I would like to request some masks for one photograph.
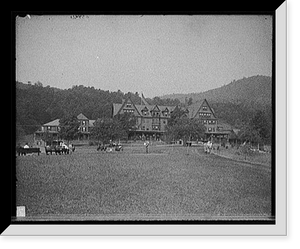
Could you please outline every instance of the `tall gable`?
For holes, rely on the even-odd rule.
[[[160,110],[158,106],[159,105],[155,105],[152,109],[151,111],[158,112],[160,112]]]
[[[118,104],[114,103],[113,106],[113,116],[117,115],[119,112],[123,104]]]
[[[188,107],[189,114],[189,118],[211,118],[216,119],[216,118],[215,114],[213,110],[210,106],[207,100],[205,98],[204,100],[194,104]]]
[[[78,121],[79,120],[88,120],[88,118],[81,113],[77,116]]]
[[[118,108],[118,107],[120,106],[113,106],[116,107],[119,109],[117,110],[119,111],[115,111],[115,109],[113,114],[116,115],[122,113],[131,113],[135,114],[140,115],[140,113],[136,106],[135,105],[130,98],[127,98],[121,106],[122,107]]]
[[[59,126],[60,122],[59,124],[60,119],[56,119],[47,123],[43,124],[43,126]]]

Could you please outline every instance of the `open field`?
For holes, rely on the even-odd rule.
[[[164,220],[177,220],[238,219],[268,219],[271,215],[271,171],[270,167],[259,166],[238,162],[212,155],[205,155],[201,147],[182,147],[150,146],[148,155],[145,152],[145,148],[141,145],[126,146],[123,152],[97,152],[95,146],[88,146],[78,147],[74,153],[69,155],[44,155],[46,154],[16,157],[17,183],[16,202],[18,206],[26,206],[26,217],[34,219],[75,219],[112,220],[120,219],[139,220],[159,219]]]
[[[240,151],[242,150],[234,147],[235,148],[231,148],[225,149],[224,147],[220,147],[220,150],[214,150],[213,153],[224,157],[239,161],[247,161],[247,162],[260,164],[271,167],[271,153],[266,153],[252,152],[251,155],[246,155]]]

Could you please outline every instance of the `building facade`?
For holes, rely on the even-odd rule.
[[[50,140],[56,140],[60,139],[59,135],[60,129],[60,119],[56,119],[54,120],[49,122],[42,125],[34,134],[34,140],[36,144],[41,144],[45,142],[43,141]],[[77,118],[80,123],[79,127],[79,131],[77,139],[80,140],[88,140],[90,136],[90,132],[92,128],[95,121],[96,120],[91,120],[81,113],[77,116]]]
[[[113,104],[113,116],[120,114],[129,113],[133,114],[136,118],[136,130],[133,131],[131,135],[132,137],[145,138],[149,138],[158,139],[162,138],[163,134],[165,133],[167,124],[171,114],[175,107],[173,106],[150,105],[143,99],[141,105],[136,105],[132,102],[130,98],[128,98],[121,104]]]
[[[229,125],[224,122],[220,121],[216,116],[214,110],[210,106],[207,100],[205,99],[187,107],[171,106],[149,105],[143,97],[141,105],[135,105],[129,97],[121,104],[113,104],[113,116],[120,114],[126,113],[130,113],[134,115],[137,119],[136,129],[133,133],[132,136],[144,137],[146,138],[151,137],[155,139],[159,139],[163,137],[166,131],[166,127],[173,111],[177,108],[181,108],[185,110],[186,116],[191,119],[200,119],[202,124],[206,127],[205,139],[223,140],[224,139],[228,140],[234,129]]]
[[[130,113],[136,117],[136,129],[130,133],[129,138],[146,139],[151,139],[155,140],[164,139],[165,131],[172,113],[177,108],[184,109],[186,117],[193,119],[200,119],[202,124],[206,127],[205,135],[205,139],[212,139],[216,141],[226,140],[228,141],[232,135],[234,136],[238,133],[233,127],[218,119],[214,111],[210,106],[207,100],[199,101],[196,103],[186,107],[178,106],[174,106],[152,105],[148,104],[144,97],[142,96],[141,104],[137,105],[129,98],[125,99],[122,104],[113,104],[113,111],[112,115],[113,117],[119,114]],[[34,133],[34,140],[36,144],[42,145],[43,142],[49,140],[56,140],[60,139],[59,135],[60,129],[60,123],[58,118],[52,121],[44,124]],[[91,120],[81,113],[76,117],[80,123],[77,140],[90,140],[91,129],[93,128],[95,120]]]
[[[187,107],[187,114],[190,119],[200,119],[202,124],[206,127],[206,133],[205,131],[206,139],[212,139],[216,141],[229,140],[230,136],[237,134],[238,130],[235,129],[230,125],[223,121],[218,119],[214,111],[210,106],[207,100],[205,99],[197,103]]]

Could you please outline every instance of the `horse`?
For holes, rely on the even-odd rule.
[[[99,144],[97,148],[97,152],[98,151],[100,150],[101,151],[106,151],[107,147],[107,145],[106,147],[103,143],[103,145],[101,144]]]

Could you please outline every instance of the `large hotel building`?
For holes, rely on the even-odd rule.
[[[212,137],[218,139],[229,139],[231,135],[235,135],[236,131],[233,127],[219,120],[216,116],[214,111],[210,106],[206,99],[186,107],[174,106],[150,105],[142,95],[141,102],[140,104],[134,104],[130,97],[124,100],[122,104],[116,103],[113,104],[113,108],[112,115],[113,117],[119,114],[130,113],[134,115],[137,119],[136,128],[129,136],[133,137],[159,139],[164,139],[164,135],[166,131],[166,127],[173,111],[177,108],[183,108],[188,118],[193,119],[200,119],[206,129],[205,135],[207,139]],[[59,123],[59,118],[50,122],[44,124],[34,133],[35,141],[41,141],[47,136],[51,136],[52,139],[58,139],[60,130]],[[77,117],[80,123],[79,132],[78,140],[89,140],[91,130],[95,121],[87,118],[84,114],[80,113]]]
[[[219,139],[228,139],[230,135],[234,133],[235,131],[231,126],[221,121],[216,117],[215,113],[211,107],[206,99],[203,100],[187,107],[171,106],[152,105],[148,104],[144,98],[142,98],[141,104],[137,105],[132,102],[130,98],[128,98],[121,104],[113,104],[113,116],[124,113],[131,113],[137,117],[137,125],[136,130],[132,132],[134,136],[143,136],[148,137],[163,138],[166,131],[166,127],[173,111],[177,108],[183,108],[186,112],[187,117],[191,119],[200,119],[203,124],[206,128],[206,139],[213,137]]]

